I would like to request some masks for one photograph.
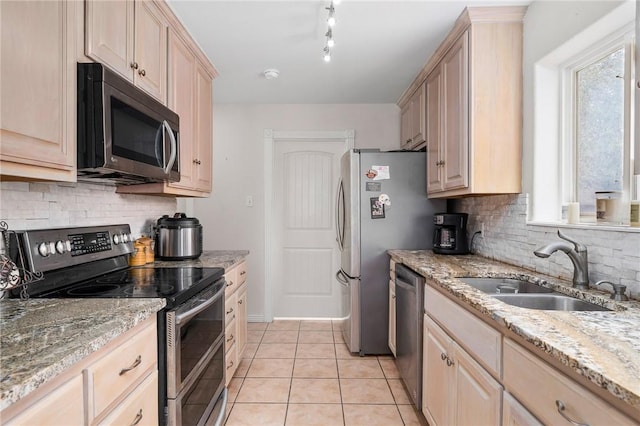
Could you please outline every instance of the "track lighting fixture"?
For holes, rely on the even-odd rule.
[[[338,0],[332,0],[329,5],[329,6],[325,8],[328,12],[327,24],[328,26],[327,31],[325,34],[326,39],[326,43],[323,52],[323,57],[325,62],[330,62],[331,58],[331,50],[335,45],[335,41],[333,37],[333,28],[336,24],[335,9],[334,4],[338,4],[341,2]]]

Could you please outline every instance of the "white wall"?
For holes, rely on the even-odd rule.
[[[251,253],[248,259],[249,268],[248,293],[250,318],[255,320],[263,317],[265,296],[264,291],[264,231],[264,158],[263,141],[265,129],[282,130],[312,130],[323,131],[355,129],[355,147],[362,148],[398,149],[400,137],[400,112],[396,104],[322,105],[246,105],[224,104],[214,106],[214,151],[213,169],[214,173],[213,192],[210,198],[179,202],[180,208],[197,217],[203,225],[204,249],[248,249]],[[253,207],[245,207],[245,196],[253,196]]]
[[[582,30],[623,3],[619,1],[536,1],[530,5],[525,17],[524,38],[523,137],[523,194],[462,199],[453,202],[454,211],[469,212],[469,235],[480,228],[480,223],[484,223],[486,238],[477,238],[474,247],[479,254],[546,274],[571,279],[573,268],[567,256],[559,252],[546,259],[537,258],[532,252],[538,247],[558,239],[556,233],[557,227],[549,226],[527,225],[527,215],[531,210],[529,194],[536,190],[547,192],[557,190],[551,185],[535,187],[533,176],[533,159],[539,146],[534,146],[534,134],[537,130],[534,93],[534,64],[565,43]],[[627,285],[629,295],[640,300],[640,232],[626,232],[612,229],[604,230],[584,226],[562,229],[564,233],[586,245],[589,250],[590,283],[603,279]],[[542,161],[549,157],[549,153],[539,152],[538,159]],[[546,162],[547,167],[554,168]]]

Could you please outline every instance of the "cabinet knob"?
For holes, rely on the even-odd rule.
[[[144,76],[146,75],[146,71],[143,69],[142,69],[138,71],[138,73],[140,76]]]
[[[136,71],[139,67],[138,63],[136,62],[132,62],[130,65],[130,66],[132,69],[136,69]]]

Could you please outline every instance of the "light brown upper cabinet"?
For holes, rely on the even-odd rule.
[[[527,7],[509,7],[470,7],[464,10],[445,39],[398,102],[401,108],[416,89],[425,86],[425,123],[427,166],[427,190],[429,198],[456,197],[471,195],[521,193],[522,117],[522,21]]]
[[[405,104],[401,106],[401,147],[404,149],[412,149],[423,143],[425,139],[425,90],[424,85],[418,87]]]
[[[1,1],[0,6],[1,23],[0,78],[1,95],[0,112],[0,171],[2,179],[76,181],[76,67],[78,38],[81,34],[82,5],[75,2],[30,1]]]
[[[89,57],[108,66],[166,105],[167,79],[166,75],[167,63],[167,22],[154,2],[129,0],[122,1],[87,0],[85,4],[86,14],[85,53]]]
[[[161,195],[172,195],[196,197],[207,197],[212,189],[213,101],[213,79],[217,74],[215,69],[184,30],[180,30],[179,23],[169,21],[167,58],[168,70],[168,88],[167,105],[180,116],[180,181],[174,182],[119,186],[116,192]]]

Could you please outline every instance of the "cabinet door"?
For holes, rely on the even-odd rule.
[[[212,186],[212,155],[213,133],[212,88],[212,78],[203,67],[197,64],[196,69],[196,86],[195,90],[196,102],[196,129],[195,138],[197,142],[196,171],[195,175],[196,179],[195,185],[196,189],[205,192],[211,192]]]
[[[2,162],[2,174],[42,180],[75,181],[76,149],[76,50],[77,25],[76,2],[31,1],[1,1],[0,6],[1,26],[0,97],[0,158]]]
[[[395,283],[392,279],[389,282],[389,317],[388,344],[391,351],[394,356],[396,356],[396,308]]]
[[[424,319],[423,348],[423,399],[422,410],[431,426],[444,426],[452,424],[450,408],[454,396],[451,377],[452,371],[442,358],[449,353],[451,340],[426,314]]]
[[[31,406],[16,417],[8,421],[2,421],[6,426],[21,425],[81,425],[84,421],[83,388],[82,376],[78,376],[59,387],[42,399]]]
[[[411,129],[410,136],[412,145],[414,146],[424,142],[425,138],[425,86],[423,85],[416,90],[411,99],[410,116]]]
[[[468,32],[465,32],[452,47],[442,60],[443,90],[443,159],[443,181],[444,189],[451,189],[468,187],[468,170],[469,166],[468,153],[469,146],[468,115]]]
[[[170,30],[168,40],[168,106],[180,116],[180,181],[169,183],[172,187],[192,189],[194,185],[194,179],[193,174],[196,142],[194,138],[195,124],[195,103],[194,99],[196,58],[187,46],[174,32]]]
[[[401,110],[401,147],[405,147],[411,144],[412,140],[411,139],[411,101],[409,100],[405,106]]]
[[[441,150],[442,145],[441,122],[441,68],[439,65],[430,73],[425,82],[426,110],[426,139],[427,143],[426,147],[427,163],[427,193],[439,192],[443,190],[440,161],[442,153]]]
[[[106,64],[112,69],[133,82],[134,64],[134,0],[121,1],[87,0],[85,4],[85,54],[96,61]]]
[[[454,350],[455,382],[455,424],[462,425],[499,425],[501,420],[501,406],[502,386],[493,378],[457,344],[453,343]]]
[[[237,332],[238,358],[241,359],[247,342],[247,291],[246,284],[244,283],[238,291],[237,304]]]
[[[148,1],[136,1],[135,6],[135,46],[134,50],[135,60],[138,64],[138,68],[134,73],[134,83],[162,102],[166,104],[167,29],[168,25],[155,5]]]

